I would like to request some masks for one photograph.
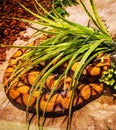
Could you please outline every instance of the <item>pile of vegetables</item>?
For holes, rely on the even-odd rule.
[[[88,10],[86,6],[82,0],[78,0],[78,2],[83,8],[90,19],[94,24],[95,26],[94,28],[86,26],[83,26],[79,24],[69,21],[63,17],[57,12],[58,10],[53,9],[53,14],[52,14],[48,12],[35,0],[36,4],[48,15],[38,14],[40,13],[36,14],[30,10],[25,7],[20,3],[21,6],[26,10],[36,17],[38,20],[32,21],[34,20],[30,20],[22,19],[22,21],[31,23],[35,23],[40,25],[43,27],[40,29],[35,29],[37,30],[36,35],[40,36],[43,34],[48,34],[49,36],[48,38],[35,46],[21,46],[25,48],[29,49],[26,54],[25,54],[18,58],[24,61],[16,68],[14,73],[12,74],[11,78],[14,78],[14,82],[23,74],[27,72],[31,69],[45,61],[49,61],[45,67],[41,70],[40,75],[42,76],[38,76],[37,80],[36,81],[36,87],[32,86],[32,93],[30,93],[29,102],[34,92],[39,88],[39,92],[37,102],[38,105],[41,92],[47,78],[56,68],[60,66],[67,61],[69,61],[69,63],[67,67],[58,79],[56,84],[58,84],[63,76],[67,76],[68,72],[73,64],[76,62],[79,62],[79,66],[77,67],[73,76],[72,83],[73,85],[74,83],[74,92],[75,90],[77,85],[78,85],[81,74],[85,67],[98,55],[102,53],[106,53],[112,57],[113,57],[112,64],[111,68],[106,72],[105,71],[102,77],[101,76],[100,82],[104,82],[105,84],[110,86],[114,89],[116,89],[116,65],[115,54],[116,56],[115,44],[107,30],[101,21],[98,15],[94,2],[94,0],[88,0],[90,5],[90,11]],[[74,93],[73,93],[70,105],[69,112],[69,121],[67,129],[70,129],[70,125],[72,114],[72,107],[74,95]],[[61,4],[68,5],[75,4],[76,1],[68,0],[68,2],[64,0],[65,1],[56,0],[57,3],[63,5]],[[39,120],[40,118],[39,111],[37,106],[37,114]],[[51,97],[54,90],[55,92],[56,87],[54,86],[52,91],[51,92]],[[19,73],[18,77],[14,77],[18,73]],[[13,47],[17,47],[21,48],[22,47],[20,46],[15,46]],[[56,62],[56,64],[53,63]],[[43,116],[44,118],[44,113]]]

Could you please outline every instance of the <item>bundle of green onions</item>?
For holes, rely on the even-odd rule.
[[[36,86],[37,87],[32,86],[32,93],[30,93],[30,100],[34,92],[39,88],[39,92],[37,102],[37,104],[39,104],[39,100],[42,89],[45,83],[47,78],[53,71],[64,63],[68,61],[68,65],[66,69],[62,72],[57,81],[56,85],[60,82],[63,76],[67,76],[68,72],[73,64],[76,62],[80,62],[74,73],[72,80],[72,84],[74,84],[74,92],[75,90],[77,85],[78,85],[81,74],[84,69],[95,57],[101,53],[106,53],[109,55],[114,55],[112,52],[116,53],[115,50],[115,45],[110,35],[101,21],[97,13],[96,6],[95,8],[94,0],[88,0],[90,4],[92,14],[86,7],[82,0],[78,0],[78,2],[83,8],[89,17],[91,21],[95,24],[95,28],[83,26],[79,24],[69,21],[63,17],[58,14],[57,13],[54,8],[54,16],[49,13],[35,0],[36,4],[48,15],[38,14],[36,14],[30,10],[25,7],[21,4],[20,5],[26,10],[36,17],[38,20],[33,21],[31,20],[22,19],[22,21],[39,24],[40,25],[42,25],[43,29],[37,29],[37,31],[36,35],[40,35],[44,33],[50,35],[48,38],[35,46],[23,46],[21,47],[29,49],[26,54],[24,54],[20,57],[19,57],[23,62],[18,65],[15,70],[11,77],[12,78],[14,78],[14,82],[22,75],[27,72],[31,69],[44,62],[48,63],[46,65],[41,71],[35,82]],[[73,102],[70,105],[69,111],[69,115],[71,115],[72,107]],[[54,86],[52,91],[51,92],[51,97],[55,90],[57,86]],[[109,84],[112,85],[116,84],[116,76],[114,76],[114,80],[113,84]],[[101,82],[106,82],[104,77],[101,77]],[[106,71],[104,74],[105,78],[107,74],[107,72]],[[73,101],[74,95],[73,93],[72,96],[72,101]],[[114,62],[114,67],[116,71],[116,66]],[[39,111],[37,107],[37,112],[39,116]],[[19,74],[16,78],[15,75],[18,73]],[[113,70],[112,74],[113,72],[114,74],[114,68]],[[109,73],[110,69],[108,72]]]

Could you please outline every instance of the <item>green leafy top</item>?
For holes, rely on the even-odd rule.
[[[66,7],[74,5],[78,5],[77,4],[76,0],[56,0],[53,2],[51,2],[55,4],[51,4],[55,6],[54,7],[57,13],[61,15],[62,16],[69,15],[67,11],[66,12]]]

